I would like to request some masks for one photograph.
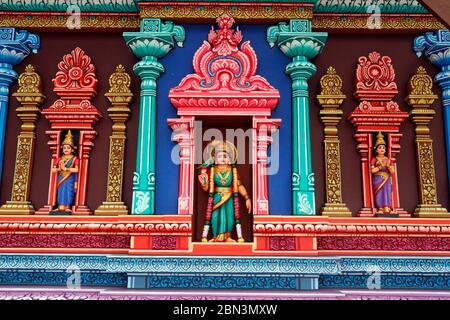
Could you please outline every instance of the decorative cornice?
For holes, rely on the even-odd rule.
[[[68,23],[69,15],[64,12],[30,12],[25,14],[22,12],[16,12],[0,11],[0,24],[15,27],[25,28],[29,30],[43,30],[60,31],[62,30],[72,32],[91,30],[96,31],[109,31],[113,30],[128,31],[139,29],[140,18],[138,13],[102,13],[80,12],[80,29],[68,29]]]
[[[389,14],[394,13],[399,14],[403,13],[416,14],[428,13],[427,9],[422,6],[417,0],[409,0],[405,1],[391,0],[378,1],[368,0],[349,0],[345,1],[325,0],[314,0],[314,13],[367,13],[373,12],[375,8],[383,14]]]
[[[315,31],[323,31],[339,33],[351,30],[369,32],[403,31],[405,32],[418,31],[429,31],[444,28],[444,25],[436,18],[430,14],[411,15],[389,14],[383,14],[382,18],[380,21],[381,24],[379,29],[369,29],[367,24],[370,15],[366,14],[341,14],[320,13],[314,14],[312,22]]]
[[[172,20],[176,22],[194,22],[199,23],[206,22],[210,22],[217,17],[224,15],[232,16],[241,23],[252,22],[262,23],[273,22],[289,19],[312,19],[313,16],[312,5],[303,3],[279,3],[275,4],[271,3],[259,3],[254,1],[243,3],[209,2],[203,1],[194,3],[192,2],[187,3],[179,2],[168,4],[165,2],[157,2],[139,3],[141,18],[156,17]]]
[[[368,29],[367,22],[370,15],[364,14],[348,14],[322,13],[312,14],[307,7],[302,11],[295,8],[276,7],[269,11],[263,10],[245,9],[248,7],[239,7],[239,9],[219,9],[209,8],[206,12],[201,10],[196,6],[189,7],[179,6],[162,6],[143,8],[142,17],[158,16],[164,19],[169,19],[177,23],[210,23],[214,18],[224,13],[232,15],[242,23],[262,23],[277,22],[286,18],[295,19],[312,19],[314,30],[340,33],[348,30],[376,32],[397,31],[411,32],[411,30],[418,31],[430,31],[445,28],[443,24],[431,14],[384,14],[381,23],[380,29]],[[58,31],[63,30],[73,32],[90,30],[99,31],[108,31],[112,30],[131,31],[139,29],[140,19],[139,13],[91,12],[80,11],[80,29],[68,29],[67,24],[70,14],[55,11],[49,12],[18,12],[0,11],[0,24],[31,30],[51,30]]]
[[[378,266],[380,272],[411,273],[450,273],[450,259],[445,257],[441,258],[429,257],[353,257],[349,256],[325,257],[235,257],[224,256],[220,257],[154,256],[105,255],[79,255],[73,254],[69,255],[53,254],[0,254],[0,269],[5,270],[11,269],[40,270],[47,269],[55,271],[73,269],[75,265],[81,270],[112,272],[140,273],[149,274],[169,274],[173,273],[194,274],[258,275],[271,274],[283,275],[328,274],[338,274],[354,272],[366,272]]]
[[[65,222],[35,222],[22,223],[12,222],[0,222],[0,233],[29,233],[33,232],[46,233],[54,233],[56,232],[84,234],[122,234],[145,235],[156,235],[160,234],[179,235],[191,235],[191,223],[184,222],[174,223],[155,222],[155,223],[134,222],[126,223],[110,223],[106,222],[102,223],[84,222],[75,223]]]
[[[272,6],[279,5],[314,6],[314,12],[319,13],[367,13],[373,11],[374,5],[374,0],[354,0],[338,2],[334,0],[304,0],[295,4],[293,0],[252,0],[250,3],[246,0],[219,0],[215,1],[203,0],[201,4],[231,5],[236,6],[251,5]],[[120,1],[112,0],[93,1],[83,0],[79,0],[75,2],[81,11],[102,12],[139,12],[138,6],[150,6],[162,3],[162,1],[142,0],[124,0]],[[0,10],[24,12],[27,11],[44,11],[65,12],[74,2],[70,0],[29,0],[25,1],[5,0],[0,3]],[[422,6],[417,0],[400,1],[396,0],[386,0],[375,6],[383,14],[398,13],[411,14],[419,14],[428,13],[427,9]],[[193,0],[177,0],[175,1],[165,1],[164,4],[167,8],[175,5],[192,5]]]
[[[0,4],[0,11],[10,11],[25,12],[29,11],[36,12],[66,12],[71,6],[76,5],[80,11],[85,12],[138,12],[138,8],[134,0],[104,0],[100,1],[80,0],[75,1],[71,0],[28,0],[24,1],[10,0],[3,0]]]

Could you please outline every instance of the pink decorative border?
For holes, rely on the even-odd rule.
[[[225,291],[221,290],[211,291],[185,290],[187,291],[169,290],[141,290],[137,291],[133,290],[97,289],[85,289],[71,290],[63,288],[38,289],[34,287],[11,287],[9,288],[0,288],[0,300],[43,300],[47,299],[56,300],[450,300],[450,291],[422,290],[328,290],[306,291]]]
[[[73,234],[0,234],[0,247],[3,248],[130,248],[130,242],[131,236],[123,235],[101,235],[83,234],[79,235]]]

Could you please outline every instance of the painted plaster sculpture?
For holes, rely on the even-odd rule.
[[[392,161],[386,155],[387,146],[383,135],[380,131],[376,137],[376,141],[374,147],[374,151],[375,155],[371,161],[372,184],[375,206],[379,213],[389,214],[393,210],[392,203],[392,176],[395,172]]]
[[[159,19],[154,19],[146,18],[141,21],[141,27],[139,32],[124,32],[123,36],[127,44],[135,55],[141,60],[135,64],[133,70],[142,80],[141,85],[139,129],[137,154],[136,157],[136,168],[133,179],[133,195],[132,214],[155,214],[155,183],[156,179],[155,175],[156,131],[156,110],[157,80],[164,71],[164,66],[158,61],[168,54],[176,45],[182,47],[185,36],[184,28],[169,21],[164,22]]]
[[[8,108],[9,102],[10,86],[17,80],[18,76],[16,72],[13,68],[27,57],[31,52],[36,53],[40,47],[40,38],[35,34],[30,33],[26,30],[17,30],[16,28],[2,27],[0,30],[0,186],[2,177],[6,130]]]
[[[52,153],[51,169],[47,204],[39,210],[36,214],[60,214],[89,215],[91,211],[86,204],[88,173],[90,153],[94,145],[93,141],[97,134],[93,127],[101,117],[101,112],[90,102],[96,94],[97,84],[96,71],[91,59],[81,48],[77,47],[70,53],[65,55],[58,65],[59,70],[53,80],[54,92],[60,97],[51,106],[43,110],[42,114],[50,122],[51,128],[47,133],[51,139],[48,143]],[[70,193],[76,189],[76,195]],[[59,153],[62,146],[63,154]],[[56,205],[58,210],[53,210]]]
[[[438,97],[432,90],[433,84],[433,80],[427,73],[424,67],[419,66],[416,72],[409,80],[408,87],[409,94],[405,99],[408,104],[411,107],[410,116],[415,125],[417,166],[419,179],[419,203],[414,212],[414,216],[423,217],[436,217],[441,218],[448,217],[448,212],[438,201],[436,181],[435,164],[433,148],[433,141],[430,134],[431,132],[429,125],[433,118],[436,112],[431,106]]]
[[[124,203],[122,198],[123,178],[123,174],[125,158],[125,149],[127,121],[131,113],[129,106],[133,97],[130,87],[131,83],[131,77],[126,71],[123,65],[118,65],[115,71],[109,78],[110,89],[105,95],[112,105],[107,111],[113,123],[112,128],[112,133],[110,137],[110,141],[108,169],[108,177],[106,199],[95,211],[95,215],[124,215],[128,214],[128,209]]]
[[[19,135],[17,139],[16,158],[14,170],[13,186],[11,192],[11,200],[9,201],[0,208],[0,214],[32,214],[36,211],[30,200],[31,181],[33,170],[33,163],[35,151],[36,137],[36,123],[39,117],[40,110],[39,107],[46,98],[42,93],[42,83],[41,78],[32,65],[27,65],[25,72],[20,75],[18,80],[19,88],[13,95],[17,99],[20,104],[16,110],[18,116],[22,122]]]
[[[250,117],[252,121],[253,141],[252,145],[253,193],[254,215],[269,215],[269,205],[267,169],[267,151],[272,139],[271,134],[276,131],[280,124],[280,119],[270,119],[271,112],[276,106],[280,96],[278,90],[271,86],[266,79],[256,74],[257,64],[257,57],[248,40],[240,44],[243,38],[242,34],[238,28],[232,29],[234,19],[225,15],[217,19],[219,29],[210,31],[208,38],[197,51],[193,59],[193,65],[195,72],[184,77],[178,86],[170,90],[169,95],[170,100],[177,110],[178,119],[168,119],[168,124],[174,131],[173,139],[180,144],[180,181],[178,203],[178,214],[193,214],[194,208],[194,184],[195,172],[194,159],[195,149],[202,147],[196,145],[194,139],[194,123],[196,116],[208,115],[216,117],[229,117],[230,115],[242,117]]]
[[[356,88],[355,97],[361,101],[349,117],[350,122],[355,126],[356,130],[355,138],[358,143],[357,149],[360,153],[363,185],[363,207],[357,215],[362,216],[386,215],[409,216],[407,212],[400,207],[399,194],[397,178],[397,170],[396,157],[400,150],[399,141],[402,135],[399,131],[401,123],[408,117],[408,113],[401,111],[398,104],[391,99],[398,93],[395,81],[395,73],[389,56],[382,56],[377,52],[372,52],[367,56],[359,57],[356,73]]]
[[[239,193],[245,200],[247,213],[251,213],[251,201],[246,189],[241,183],[238,171],[236,165],[238,155],[236,147],[230,141],[212,141],[208,147],[210,150],[210,157],[206,162],[202,164],[200,173],[198,179],[203,190],[209,193],[206,211],[206,218],[201,241],[206,243],[210,227],[212,232],[212,236],[211,242],[234,242],[231,236],[236,224],[237,242],[244,242],[240,220]]]
[[[309,104],[308,81],[315,73],[317,69],[315,65],[309,61],[321,53],[325,45],[328,34],[323,32],[312,32],[311,27],[311,21],[307,20],[290,20],[289,24],[280,22],[277,26],[272,26],[267,31],[267,41],[271,47],[277,45],[283,53],[293,60],[286,67],[285,73],[291,77],[292,81],[292,155],[292,211],[294,215],[316,215],[315,202],[314,175],[312,168],[311,145],[309,119]]]
[[[57,173],[57,194],[56,199],[57,209],[51,213],[60,214],[65,212],[70,214],[72,205],[74,204],[75,197],[78,187],[78,183],[79,161],[75,154],[76,145],[70,129],[64,139],[61,145],[62,155],[57,159],[56,164],[52,169],[52,173]]]
[[[346,97],[342,92],[342,80],[336,72],[335,68],[330,66],[327,70],[327,73],[321,78],[320,83],[321,92],[316,98],[323,108],[320,112],[321,120],[324,125],[324,154],[325,158],[326,188],[326,202],[323,207],[322,211],[322,215],[327,216],[351,216],[352,214],[345,204],[342,201],[341,168],[340,144],[338,132],[338,125],[341,119],[343,112],[340,107]]]
[[[450,31],[446,29],[442,29],[434,32],[428,32],[414,39],[413,48],[419,58],[423,55],[427,58],[436,66],[441,69],[434,78],[434,82],[440,86],[441,90],[441,96],[443,105],[444,125],[445,140],[447,156],[447,170],[449,189],[450,191]]]

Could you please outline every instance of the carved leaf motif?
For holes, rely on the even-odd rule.
[[[397,90],[396,84],[394,81],[395,77],[395,73],[391,62],[391,58],[387,56],[382,56],[377,52],[373,52],[368,55],[368,57],[362,56],[358,59],[358,64],[356,73],[357,81],[357,90],[374,90],[379,91],[388,90]]]
[[[56,89],[76,90],[82,89],[91,89],[95,92],[98,81],[95,74],[95,68],[91,61],[91,58],[85,54],[85,53],[81,48],[77,47],[71,53],[64,56],[62,61],[58,65],[58,69],[59,69],[53,82]]]

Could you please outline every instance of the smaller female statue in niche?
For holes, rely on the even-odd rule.
[[[209,195],[206,213],[206,219],[202,235],[202,242],[207,242],[208,233],[211,225],[213,238],[209,241],[214,242],[236,242],[231,237],[234,227],[236,223],[237,242],[245,242],[242,233],[239,209],[239,193],[245,200],[247,212],[251,213],[251,201],[245,187],[241,184],[239,175],[236,168],[237,152],[236,148],[230,141],[217,141],[213,140],[208,146],[210,149],[210,158],[200,166],[201,172],[198,176],[199,181],[204,191],[209,191]]]
[[[379,213],[389,214],[392,210],[392,179],[391,177],[394,172],[394,167],[391,160],[386,155],[386,143],[381,132],[379,131],[374,148],[376,155],[371,161],[371,171],[373,174],[372,183],[376,207]]]
[[[74,201],[77,190],[78,170],[79,162],[78,158],[74,154],[75,148],[74,140],[71,131],[69,130],[61,146],[62,152],[62,156],[57,161],[57,166],[53,167],[52,171],[58,173],[57,180],[57,203],[58,207],[56,211],[70,213],[71,211],[71,207],[74,203]]]

